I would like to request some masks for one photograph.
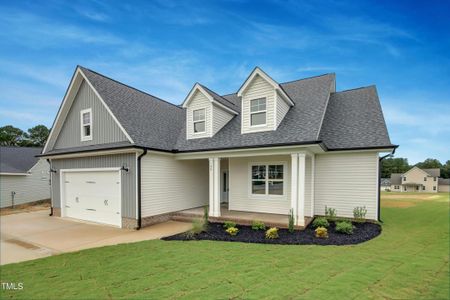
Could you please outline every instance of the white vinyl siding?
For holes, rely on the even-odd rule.
[[[290,156],[263,156],[265,157],[242,158],[229,158],[229,210],[259,212],[281,214],[288,214],[290,207]],[[284,196],[274,195],[251,195],[251,181],[249,171],[249,167],[253,164],[263,164],[278,165],[285,162],[284,179],[283,183],[284,187]]]
[[[277,94],[276,101],[277,101],[276,110],[277,110],[276,115],[277,113],[276,121],[276,125],[277,129],[278,127],[285,116],[289,110],[290,106]]]
[[[274,130],[276,126],[275,125],[275,88],[259,75],[257,75],[249,85],[245,91],[242,96],[242,133],[247,133],[263,131]],[[251,127],[250,106],[251,100],[259,99],[264,98],[266,99],[266,126]]]
[[[213,118],[212,116],[213,122],[213,131],[212,135],[214,135],[233,118],[233,115],[225,111],[221,108],[215,105],[213,105]]]
[[[324,215],[325,205],[332,208],[336,209],[338,217],[353,217],[353,209],[358,206],[365,206],[368,212],[366,218],[375,220],[377,218],[378,172],[377,166],[378,162],[378,154],[375,152],[365,152],[355,153],[324,154],[316,155],[315,182],[315,215]]]
[[[213,110],[212,104],[204,94],[198,91],[196,91],[186,111],[187,115],[187,122],[186,126],[187,130],[186,135],[187,133],[187,139],[191,139],[208,137],[212,137],[212,108]],[[201,133],[194,133],[193,119],[193,115],[194,111],[198,110],[203,109],[205,110],[205,132]]]
[[[15,191],[14,202],[15,205],[27,203],[42,200],[50,199],[50,184],[49,165],[46,160],[41,159],[30,170],[31,173],[27,175],[0,175],[0,207],[8,207],[12,205],[12,196],[11,192]]]
[[[153,216],[201,206],[208,204],[209,190],[209,172],[207,159],[199,160],[176,160],[172,155],[151,153],[146,155],[142,159],[142,200],[142,217]]]

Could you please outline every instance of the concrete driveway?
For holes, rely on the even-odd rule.
[[[34,259],[62,253],[103,246],[134,242],[159,238],[187,231],[191,228],[191,224],[187,223],[171,221],[147,227],[137,231],[117,228],[62,218],[48,216],[48,210],[13,214],[0,217],[0,265]]]

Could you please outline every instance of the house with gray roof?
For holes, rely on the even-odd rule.
[[[391,191],[404,192],[425,192],[430,193],[445,192],[449,192],[449,184],[448,179],[444,179],[440,178],[440,168],[426,169],[422,169],[416,166],[404,173],[395,173],[391,174]]]
[[[208,206],[210,219],[222,220],[234,212],[249,218],[256,213],[266,216],[275,216],[287,224],[287,216],[292,210],[296,226],[302,227],[314,216],[324,214],[325,206],[335,208],[338,216],[353,217],[353,209],[358,206],[367,207],[366,219],[379,220],[379,169],[380,153],[392,153],[396,147],[390,140],[375,86],[371,86],[344,91],[336,91],[336,74],[328,74],[281,83],[276,81],[257,66],[235,93],[222,95],[197,82],[179,106],[83,67],[77,66],[56,117],[48,140],[40,156],[49,160],[51,165],[52,199],[52,215],[75,218],[127,228],[137,228],[179,216],[186,212]]]
[[[35,157],[41,153],[42,148],[30,147],[8,147],[0,146],[0,207],[3,208],[37,201],[50,199],[50,184],[49,165],[46,160]]]

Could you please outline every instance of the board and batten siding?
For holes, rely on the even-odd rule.
[[[315,198],[314,202],[316,215],[325,215],[325,206],[336,209],[337,216],[344,217],[353,217],[353,208],[358,207],[365,206],[367,210],[366,219],[377,220],[378,190],[378,153],[374,152],[355,152],[353,153],[340,153],[333,154],[329,153],[316,155],[315,182]]]
[[[197,160],[176,160],[172,155],[164,154],[150,153],[141,158],[142,176],[141,187],[142,197],[141,201],[142,209],[142,217],[153,216],[206,205],[208,204],[209,190],[209,164],[207,159]]]
[[[212,136],[213,129],[212,122],[212,111],[213,109],[212,104],[206,96],[201,92],[197,90],[195,93],[186,110],[187,117],[186,120],[187,120],[186,129],[187,139],[203,138]],[[205,133],[194,133],[193,120],[193,110],[205,109]]]
[[[52,174],[52,206],[56,208],[60,208],[60,174],[59,170],[64,169],[81,169],[104,168],[119,168],[125,165],[130,171],[121,171],[121,181],[122,217],[132,218],[136,218],[136,192],[137,186],[136,177],[136,153],[127,153],[123,154],[107,155],[74,158],[54,159],[51,160],[52,168],[58,171]]]
[[[86,81],[83,81],[74,100],[66,118],[63,127],[59,133],[53,149],[60,149],[85,146],[118,142],[129,141],[106,108]],[[80,111],[88,108],[92,108],[92,140],[86,141],[81,141],[81,122]]]
[[[214,135],[233,118],[233,115],[225,111],[221,108],[215,105],[213,105],[213,113],[212,117],[213,125],[213,130],[212,135]]]
[[[12,192],[15,191],[14,200],[14,205],[24,204],[37,201],[50,199],[50,184],[49,165],[45,159],[40,159],[30,170],[30,174],[26,175],[0,175],[0,207],[2,208],[12,206]]]
[[[278,127],[284,118],[288,111],[289,111],[290,107],[286,102],[286,101],[281,98],[280,95],[277,94],[276,101],[277,101],[276,108],[276,112],[277,116],[276,121],[276,125],[277,129]]]
[[[276,126],[275,121],[275,88],[259,75],[257,75],[252,81],[242,95],[242,127],[241,131],[243,134],[247,133],[265,131],[271,130],[275,130]],[[264,97],[266,100],[266,126],[250,127],[250,102],[255,99],[259,99]]]
[[[291,157],[285,155],[281,156],[269,156],[237,158],[229,158],[229,210],[256,212],[280,214],[288,215],[291,205],[291,196],[290,181],[291,175],[290,173]],[[264,197],[256,196],[252,196],[250,191],[251,185],[250,179],[251,175],[249,166],[253,163],[269,163],[280,163],[282,162],[286,164],[284,187],[284,197],[274,197],[268,196]]]

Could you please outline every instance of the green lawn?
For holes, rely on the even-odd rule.
[[[386,207],[382,207],[383,233],[374,240],[356,246],[283,246],[203,241],[197,242],[178,242],[150,241],[93,249],[16,264],[7,265],[0,268],[2,282],[24,282],[23,291],[2,291],[1,298],[56,299],[152,298],[156,299],[167,298],[240,298],[251,299],[270,298],[347,299],[449,299],[449,203],[447,194],[422,194],[418,197],[413,194],[382,193],[383,203]]]

